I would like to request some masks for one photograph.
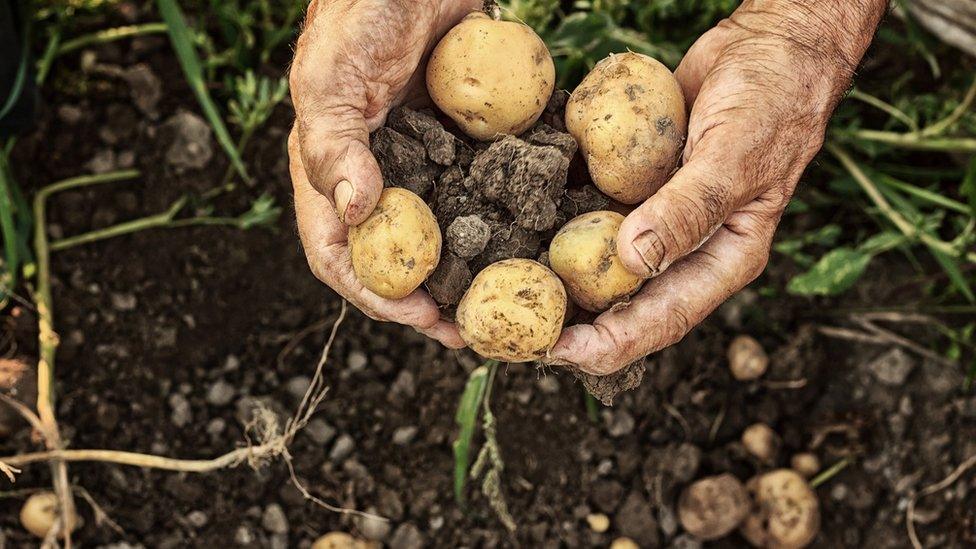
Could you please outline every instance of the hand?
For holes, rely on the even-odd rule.
[[[774,231],[804,169],[821,148],[830,116],[845,91],[887,5],[884,0],[831,0],[809,4],[800,0],[746,0],[730,18],[699,38],[675,72],[691,111],[682,168],[653,196],[626,217],[618,235],[618,253],[625,266],[633,272],[651,278],[626,308],[601,314],[592,324],[567,327],[551,354],[555,363],[569,363],[588,373],[605,376],[646,355],[675,343],[726,299],[759,276],[766,266]]]
[[[409,325],[453,348],[465,346],[453,324],[442,320],[436,304],[427,293],[419,289],[402,300],[387,300],[362,287],[352,270],[347,244],[348,226],[362,222],[373,209],[383,188],[382,175],[369,147],[369,133],[382,125],[391,107],[426,98],[423,62],[439,38],[469,12],[482,7],[482,0],[313,0],[308,9],[305,27],[299,39],[290,76],[291,93],[297,117],[288,142],[289,165],[294,189],[298,230],[312,271],[317,277],[372,318]]]

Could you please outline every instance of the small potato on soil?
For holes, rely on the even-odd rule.
[[[613,54],[598,63],[572,94],[566,108],[566,128],[578,142],[593,180],[597,187],[613,199],[626,204],[634,204],[644,201],[658,190],[675,172],[683,149],[687,131],[687,118],[683,93],[676,79],[667,67],[650,57],[629,51],[623,54]]]
[[[48,491],[33,493],[25,502],[20,512],[20,520],[23,527],[30,533],[39,538],[45,538],[58,518],[58,499],[55,493]],[[77,524],[77,516],[72,523]]]
[[[774,430],[764,423],[756,423],[746,428],[741,437],[741,441],[747,452],[763,463],[768,464],[774,461],[779,449],[779,440],[777,435]]]
[[[341,532],[330,532],[318,538],[312,545],[310,549],[371,549],[378,548],[380,544],[360,540],[347,533]]]
[[[806,478],[810,478],[817,474],[821,468],[821,464],[819,459],[814,453],[808,452],[804,452],[793,455],[791,459],[791,468]]]
[[[427,204],[415,194],[402,188],[388,188],[383,190],[375,209],[367,219],[360,224],[350,228],[348,238],[353,268],[360,282],[368,289],[382,297],[390,299],[399,299],[405,297],[418,288],[437,266],[440,257],[442,238],[437,221]]]
[[[752,478],[746,485],[753,502],[752,511],[741,526],[740,532],[753,546],[777,549],[799,549],[808,545],[815,539],[820,527],[820,516],[819,503],[816,495],[805,479],[796,472],[788,469],[778,469]]]
[[[567,306],[567,296],[562,283],[552,271],[539,263],[528,259],[508,259],[491,264],[475,276],[471,286],[461,300],[456,313],[456,322],[462,338],[474,351],[486,357],[507,362],[527,362],[544,357],[555,344],[561,332]]]
[[[601,312],[625,300],[640,288],[643,279],[625,269],[617,254],[617,235],[624,217],[618,213],[609,211],[597,211],[581,215],[571,220],[558,231],[549,246],[549,264],[564,283],[573,302],[590,312]]]
[[[552,57],[543,41],[530,27],[518,22],[498,21],[481,12],[475,12],[468,15],[442,38],[431,54],[426,73],[427,88],[435,104],[458,124],[467,135],[482,141],[490,140],[502,135],[519,135],[533,125],[543,113],[555,85],[555,69]]]
[[[769,363],[769,358],[762,346],[755,338],[747,335],[738,335],[730,344],[727,353],[730,371],[735,379],[742,381],[750,381],[760,378],[767,370]]]
[[[698,539],[705,541],[722,538],[739,526],[750,512],[750,500],[745,488],[737,478],[728,473],[716,476],[703,478],[688,486],[681,494],[678,504],[679,519],[684,529]]]

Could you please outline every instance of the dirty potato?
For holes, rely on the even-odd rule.
[[[590,312],[603,312],[613,305],[624,301],[641,287],[642,279],[628,271],[620,261],[616,248],[617,234],[625,216],[611,211],[596,211],[577,216],[562,227],[553,239],[549,248],[549,262],[551,267],[563,281],[573,302]]]
[[[697,538],[704,541],[714,540],[724,537],[741,524],[750,511],[750,500],[745,488],[737,478],[729,473],[697,480],[683,491],[678,501],[678,515],[683,528]]]
[[[727,351],[730,372],[737,381],[750,381],[758,379],[765,374],[769,365],[769,358],[762,346],[755,338],[747,335],[738,335],[731,343]]]
[[[526,362],[544,357],[556,342],[560,334],[566,311],[567,299],[563,284],[551,270],[535,261],[527,259],[508,259],[491,264],[478,274],[461,300],[456,313],[456,322],[462,338],[473,350],[486,357],[507,362]]]
[[[33,494],[27,499],[21,509],[19,517],[22,525],[28,532],[39,538],[45,538],[59,517],[58,504],[58,498],[55,493],[48,491],[42,491]],[[75,527],[78,522],[77,515],[72,522]]]
[[[687,116],[682,91],[676,79],[667,67],[650,57],[632,52],[614,54],[598,63],[572,94],[566,108],[566,125],[569,132],[578,142],[595,185],[613,199],[626,204],[635,204],[646,200],[667,181],[677,168],[687,133]]]
[[[348,240],[354,272],[361,283],[379,296],[390,299],[399,299],[408,295],[421,285],[438,264],[442,241],[441,233],[433,213],[424,201],[414,193],[400,188],[388,188],[383,191],[375,209],[365,221],[349,230]]]
[[[431,97],[437,106],[457,123],[466,134],[480,140],[490,140],[503,135],[518,135],[534,124],[543,112],[554,88],[555,72],[553,60],[545,44],[531,28],[521,23],[495,20],[480,11],[468,15],[442,38],[431,54],[426,73],[426,83]]]
[[[818,498],[804,478],[796,472],[788,469],[778,469],[752,478],[746,485],[753,502],[753,509],[742,525],[740,531],[753,546],[775,549],[799,549],[811,544],[820,529],[820,515]]]

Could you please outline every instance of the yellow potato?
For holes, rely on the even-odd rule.
[[[549,265],[563,281],[573,302],[590,312],[601,312],[626,299],[640,288],[643,279],[625,269],[617,254],[616,240],[624,215],[611,211],[596,211],[577,216],[561,228],[549,246]]]
[[[418,195],[401,188],[388,188],[383,191],[376,207],[369,217],[359,225],[350,228],[348,238],[353,268],[359,281],[368,289],[382,297],[390,299],[399,299],[408,295],[421,285],[438,264],[442,242],[441,232],[432,211]]]
[[[553,91],[555,80],[555,70],[552,58],[545,44],[531,28],[521,23],[494,20],[482,12],[475,12],[468,15],[442,38],[431,54],[426,73],[428,91],[436,105],[456,122],[466,134],[480,140],[488,140],[504,135],[518,135],[534,124],[543,112]]]
[[[793,470],[779,469],[752,478],[746,486],[753,500],[753,509],[739,530],[753,546],[774,549],[800,549],[808,545],[815,539],[820,527],[819,503],[816,495],[802,476]]]
[[[560,334],[567,307],[566,292],[558,277],[550,270],[536,261],[525,259],[508,259],[491,264],[478,274],[461,300],[456,313],[456,322],[462,338],[473,350],[486,357],[507,362],[526,362],[544,357],[555,344]]]
[[[39,538],[45,538],[59,516],[58,509],[58,498],[53,492],[43,491],[32,494],[25,502],[20,512],[20,520],[23,527],[30,533]],[[76,515],[72,525],[77,525],[78,520]]]
[[[683,148],[687,131],[687,116],[682,90],[670,70],[658,61],[644,55],[629,52],[611,56],[599,62],[572,94],[566,108],[566,123],[568,131],[578,142],[596,186],[613,199],[626,204],[634,204],[644,201],[661,187],[676,170]]]

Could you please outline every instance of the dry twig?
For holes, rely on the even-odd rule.
[[[918,499],[934,494],[947,488],[953,484],[967,471],[976,465],[976,455],[973,455],[964,461],[945,478],[941,481],[926,487],[912,497],[909,501],[906,510],[906,524],[910,541],[915,549],[924,549],[915,529],[915,508]]]

